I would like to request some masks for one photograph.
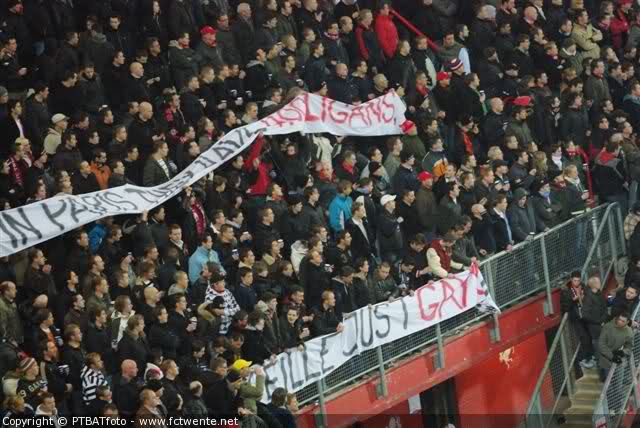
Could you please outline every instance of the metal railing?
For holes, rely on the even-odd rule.
[[[613,364],[608,374],[601,394],[596,405],[592,420],[595,427],[606,423],[606,427],[611,428],[617,427],[626,413],[627,406],[629,399],[633,398],[636,404],[640,404],[640,391],[638,383],[638,377],[640,374],[640,330],[634,329],[633,345],[631,354],[620,364]],[[634,322],[640,322],[640,305],[638,305],[634,311],[632,318]]]
[[[578,338],[568,319],[568,314],[564,314],[549,351],[548,357],[536,385],[525,415],[524,426],[528,428],[540,428],[550,426],[557,411],[563,397],[572,396],[575,390],[575,383],[576,379],[574,367],[575,361],[579,351],[580,343]]]
[[[510,252],[502,252],[492,256],[480,263],[480,268],[496,304],[503,310],[533,295],[546,292],[546,314],[553,314],[554,310],[551,303],[552,291],[564,283],[572,270],[584,269],[585,263],[589,269],[599,266],[587,263],[589,254],[596,254],[604,265],[611,265],[624,250],[622,216],[612,215],[619,210],[616,204],[599,206],[568,221],[515,246]],[[437,347],[435,367],[443,368],[444,360],[443,337],[457,334],[470,325],[485,320],[490,316],[494,316],[493,331],[493,340],[500,341],[499,316],[483,314],[474,309],[431,327],[375,349],[365,351],[331,373],[325,378],[298,391],[296,396],[302,405],[313,403],[321,404],[321,411],[318,415],[317,426],[325,426],[322,409],[327,397],[366,377],[379,374],[396,361],[415,353],[420,353],[432,346]],[[386,385],[385,377],[381,375],[378,395],[384,396]],[[592,251],[587,251],[587,245],[594,243]]]
[[[539,377],[525,414],[524,425],[528,427],[546,427],[551,425],[563,398],[569,398],[573,396],[576,377],[574,366],[580,346],[578,339],[565,314],[553,342],[543,369]],[[622,222],[620,210],[617,204],[607,206],[602,220],[594,216],[590,218],[591,223],[587,225],[594,237],[585,242],[580,246],[586,250],[585,243],[590,242],[590,247],[581,269],[582,277],[585,281],[590,273],[598,273],[603,284],[619,255],[625,252],[623,236],[619,234]],[[577,225],[577,230],[583,229],[585,225]],[[584,231],[578,231],[578,236],[583,235]]]

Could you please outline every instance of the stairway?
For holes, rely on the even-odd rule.
[[[571,399],[571,406],[564,411],[565,423],[561,426],[564,428],[586,428],[592,426],[592,416],[604,384],[600,381],[597,368],[592,369],[583,369],[583,376],[576,381],[574,395]]]

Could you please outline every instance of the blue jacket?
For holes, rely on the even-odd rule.
[[[346,223],[351,217],[351,213],[352,201],[351,197],[338,194],[331,202],[329,208],[329,221],[331,229],[336,233],[340,232],[344,227]]]
[[[191,283],[194,283],[199,277],[205,264],[210,261],[216,263],[219,267],[221,273],[226,274],[226,272],[222,266],[220,262],[218,254],[213,250],[207,250],[203,247],[199,246],[192,255],[189,259],[189,279]]]

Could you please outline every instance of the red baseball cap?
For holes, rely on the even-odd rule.
[[[425,182],[426,180],[434,178],[433,177],[433,176],[430,172],[426,171],[424,171],[419,174],[418,175],[417,177],[420,182]]]
[[[527,96],[519,96],[514,99],[513,104],[517,106],[523,106],[525,107],[530,105],[531,103],[531,97]]]
[[[201,35],[203,35],[216,34],[217,30],[210,26],[204,26],[200,31]]]

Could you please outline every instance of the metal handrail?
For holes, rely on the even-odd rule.
[[[551,361],[554,355],[555,355],[555,351],[560,342],[561,336],[564,330],[564,328],[568,328],[568,313],[565,313],[562,318],[562,320],[549,350],[548,355],[540,375],[534,389],[534,394],[530,400],[527,408],[526,415],[528,415],[532,413],[535,402],[534,397],[540,390],[544,381],[546,375],[550,367]]]
[[[319,392],[323,399],[344,389],[345,385],[352,384],[364,376],[380,376],[380,364],[387,365],[417,351],[423,352],[432,347],[437,347],[436,352],[444,357],[445,348],[438,336],[454,334],[467,326],[487,320],[488,314],[468,312],[442,323],[439,332],[431,328],[414,334],[414,338],[408,337],[384,346],[379,350],[372,350],[351,360],[353,368],[342,372],[340,368],[326,377],[321,391],[315,384],[300,391],[299,400],[302,406],[313,402],[318,403]],[[495,276],[503,260],[507,262],[507,257],[511,257],[515,251],[540,251],[540,246],[544,246],[548,251],[552,251],[553,242],[561,238],[569,239],[569,235],[562,235],[566,232],[570,233],[572,226],[576,224],[586,224],[595,216],[600,221],[605,222],[610,221],[610,214],[616,204],[600,205],[547,231],[537,235],[533,239],[517,244],[511,252],[504,251],[489,257],[481,262],[480,266],[492,296],[497,299],[496,291],[512,285],[509,281]],[[517,301],[541,292],[546,292],[549,304],[553,289],[559,285],[558,281],[560,272],[556,269],[551,278],[545,268],[545,279],[538,285],[532,285],[512,298],[495,301],[501,309],[505,309]],[[498,317],[494,317],[491,334],[493,341],[500,342],[500,326]],[[577,262],[576,269],[582,264],[582,255]],[[609,238],[617,242],[618,238],[617,234]],[[553,308],[546,313],[550,316],[553,312]],[[568,359],[573,360],[572,355],[567,355]],[[384,356],[380,360],[380,350]],[[599,239],[604,237],[601,232]]]
[[[540,375],[530,399],[525,416],[525,426],[533,413],[536,404],[541,405],[538,400],[543,383],[546,377],[555,354],[557,346],[562,340],[565,328],[570,328],[568,321],[568,314],[564,314],[562,320],[555,337]],[[620,213],[619,204],[615,203],[608,205],[593,238],[593,242],[588,253],[582,268],[583,275],[589,266],[599,245],[601,245],[600,240],[605,226],[610,227],[610,223],[611,219],[615,220],[614,213]],[[572,368],[580,348],[579,342],[575,351],[571,357],[571,361],[563,379],[559,391],[563,391],[570,379]],[[551,411],[551,415],[555,414],[560,396],[558,396]],[[603,272],[604,277],[600,279],[604,281],[615,261],[612,261],[606,272]],[[590,210],[585,214],[591,213]],[[616,239],[613,235],[611,238]]]
[[[599,241],[610,213],[614,209],[619,209],[619,203],[614,203],[609,205],[606,209],[602,220],[600,224],[594,237],[594,241],[588,253],[582,268],[583,276],[590,263],[594,253],[600,244]],[[605,278],[601,278],[602,281]]]
[[[607,394],[611,385],[610,382],[610,378],[614,375],[616,370],[625,367],[622,365],[613,364],[608,374],[607,378],[608,382],[606,382],[599,397],[592,417],[594,424],[600,415],[595,412],[602,408],[609,414],[610,413],[609,404],[607,401]],[[632,375],[636,380],[640,374],[640,360],[636,362],[632,351],[628,363],[633,365],[630,370],[632,371]],[[624,401],[623,408],[626,408],[629,399],[633,390],[636,385],[633,383],[629,386],[629,390]],[[636,307],[631,318],[633,321],[639,321],[640,313],[640,305],[636,305]],[[634,332],[634,341],[640,339],[640,331],[636,330]]]

